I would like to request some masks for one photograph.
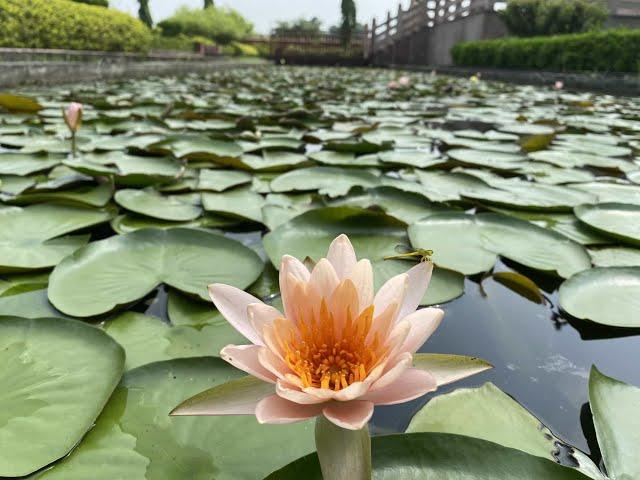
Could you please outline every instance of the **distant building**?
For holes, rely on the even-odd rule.
[[[607,0],[607,1],[611,14],[606,23],[606,27],[619,27],[640,28],[640,0]]]

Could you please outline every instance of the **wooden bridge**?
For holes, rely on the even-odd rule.
[[[418,63],[441,64],[450,63],[449,49],[456,43],[465,40],[474,40],[504,36],[507,32],[496,12],[506,2],[494,0],[413,0],[405,10],[400,4],[394,17],[389,10],[385,21],[378,23],[374,18],[371,25],[366,27],[364,51],[365,56],[372,59],[377,63]],[[449,24],[459,24],[452,29]],[[435,50],[441,51],[439,55]]]

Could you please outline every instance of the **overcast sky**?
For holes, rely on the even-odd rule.
[[[256,31],[260,33],[268,33],[278,20],[289,20],[304,17],[318,16],[327,27],[338,23],[340,15],[340,0],[216,0],[216,5],[231,6],[239,11],[254,24]],[[359,22],[370,22],[374,15],[381,19],[386,13],[387,9],[397,10],[398,0],[356,0]],[[180,6],[185,5],[192,7],[200,7],[204,4],[203,0],[150,0],[152,14],[155,21],[168,17]],[[136,14],[138,4],[137,0],[110,0],[110,6]]]

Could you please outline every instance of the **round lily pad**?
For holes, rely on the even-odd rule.
[[[0,477],[21,477],[36,471],[61,458],[71,451],[93,425],[120,379],[124,365],[124,350],[107,335],[98,329],[78,321],[58,319],[30,319],[2,317],[0,321],[0,362],[3,366],[0,375],[0,432]]]
[[[640,206],[626,204],[612,203],[606,203],[595,205],[582,205],[575,208],[575,213],[579,220],[601,233],[634,245],[640,245]]]
[[[220,235],[200,230],[178,228],[169,230],[146,229],[92,243],[62,261],[54,270],[50,278],[49,299],[56,308],[66,314],[78,317],[86,317],[106,313],[122,305],[126,305],[141,299],[162,282],[186,293],[208,300],[207,285],[213,283],[225,283],[244,289],[257,279],[264,266],[258,255],[240,243]]]
[[[560,288],[560,305],[562,309],[574,317],[610,326],[634,328],[640,328],[640,267],[614,267],[602,268],[598,267],[579,273],[562,284]]]

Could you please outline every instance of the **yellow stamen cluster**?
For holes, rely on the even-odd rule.
[[[374,307],[370,306],[363,311],[354,319],[350,308],[346,308],[345,314],[341,321],[345,323],[338,325],[336,317],[329,309],[325,300],[322,301],[318,312],[313,314],[313,318],[300,320],[295,328],[286,319],[281,319],[281,332],[288,326],[286,334],[280,337],[286,363],[301,380],[303,387],[313,387],[340,391],[355,382],[363,381],[378,362],[382,354],[380,346],[379,334],[375,333],[368,338],[372,328]]]

